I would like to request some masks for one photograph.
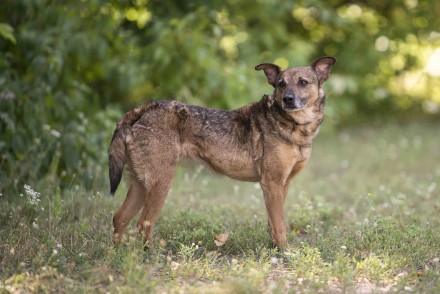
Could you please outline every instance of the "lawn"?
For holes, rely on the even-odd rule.
[[[386,126],[370,125],[336,131],[324,130],[315,141],[312,157],[306,169],[292,182],[285,208],[289,231],[288,236],[290,247],[282,253],[274,247],[268,234],[263,197],[258,184],[238,182],[215,174],[205,168],[187,163],[180,166],[172,189],[157,225],[154,240],[144,252],[133,222],[121,246],[116,249],[112,246],[112,215],[124,199],[126,188],[123,184],[114,198],[106,196],[108,188],[102,184],[106,175],[97,175],[93,191],[86,191],[74,179],[69,189],[62,191],[42,181],[34,183],[15,196],[12,203],[8,190],[0,193],[0,293],[52,292],[195,293],[283,293],[287,292],[362,293],[395,291],[406,292],[440,293],[440,161],[438,124],[421,122],[407,125],[391,124]]]

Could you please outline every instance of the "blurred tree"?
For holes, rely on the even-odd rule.
[[[335,55],[339,60],[327,85],[329,95],[328,115],[337,125],[361,119],[405,114],[438,113],[440,102],[440,31],[440,2],[432,0],[379,1],[373,0],[358,2],[337,0],[323,1],[312,0],[290,1],[261,0],[189,1],[126,0],[120,1],[93,0],[89,1],[9,0],[0,2],[0,179],[0,189],[19,187],[24,183],[47,176],[54,182],[60,174],[62,182],[69,183],[75,171],[81,171],[79,177],[87,184],[105,169],[107,141],[120,113],[117,108],[127,108],[151,99],[175,98],[212,107],[233,108],[258,99],[272,90],[261,73],[254,72],[253,66],[261,62],[274,62],[283,67],[305,65],[321,55]]]
[[[0,48],[2,55],[0,61],[0,127],[1,179],[0,188],[21,185],[28,180],[38,179],[47,174],[54,175],[58,174],[69,175],[68,182],[75,171],[81,167],[81,179],[88,180],[102,167],[102,148],[107,140],[107,131],[102,130],[102,118],[96,114],[107,102],[114,101],[133,87],[132,81],[136,79],[137,74],[131,72],[130,64],[137,64],[125,51],[125,44],[130,35],[128,31],[117,32],[119,24],[106,14],[104,1],[74,2],[67,1],[62,4],[50,5],[52,1],[7,1],[0,4],[0,21],[14,28],[13,43],[10,38],[0,39]],[[118,116],[108,112],[116,121]]]

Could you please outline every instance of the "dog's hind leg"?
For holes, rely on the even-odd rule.
[[[146,200],[143,207],[142,213],[138,221],[137,226],[140,232],[144,237],[145,246],[152,236],[155,223],[164,204],[167,196],[171,187],[175,174],[175,166],[174,166],[153,172],[158,178],[157,179],[148,191]]]
[[[113,240],[115,245],[119,243],[122,236],[127,227],[131,220],[142,207],[145,200],[146,192],[144,186],[140,182],[135,179],[131,179],[130,186],[125,201],[116,213],[113,218],[114,232]]]
[[[175,170],[181,154],[180,145],[180,138],[178,132],[173,129],[174,117],[167,117],[167,113],[151,113],[149,117],[144,119],[151,121],[144,121],[132,127],[132,138],[127,137],[127,146],[130,166],[134,176],[142,184],[145,191],[145,201],[143,202],[141,215],[137,224],[140,233],[144,235],[146,241],[150,240],[153,230],[154,225],[164,204],[165,200],[170,189],[175,175]]]

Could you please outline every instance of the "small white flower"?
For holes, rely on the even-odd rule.
[[[28,200],[31,205],[38,205],[39,201],[40,203],[40,197],[41,193],[38,192],[33,190],[30,186],[25,184],[24,186],[25,192],[27,196]],[[23,195],[24,194],[20,194],[21,198]]]
[[[273,263],[274,265],[278,263],[278,258],[276,257],[271,257],[270,262],[271,260],[272,265]]]
[[[61,135],[59,131],[52,129],[50,132],[51,135],[56,138],[59,138]]]
[[[428,186],[427,190],[430,194],[431,193],[435,190],[436,186],[436,184],[437,183],[433,182]]]
[[[340,247],[342,248],[340,249],[346,250],[347,248],[348,247],[344,245]]]
[[[56,246],[58,248],[62,248],[63,247],[61,243],[57,243]]]
[[[180,265],[180,264],[174,261],[172,261],[170,265],[172,271],[176,271]]]
[[[58,250],[54,249],[53,250],[53,254],[56,255],[58,254]]]
[[[39,227],[38,223],[35,222],[35,220],[32,224],[32,226],[36,229],[40,228]]]

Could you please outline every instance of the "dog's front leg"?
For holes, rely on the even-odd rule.
[[[283,210],[285,198],[285,192],[286,190],[283,185],[273,180],[267,180],[263,179],[260,183],[264,194],[265,204],[268,216],[269,224],[272,238],[277,246],[282,249],[286,247],[287,243],[286,232],[286,226],[284,220],[284,212]]]

